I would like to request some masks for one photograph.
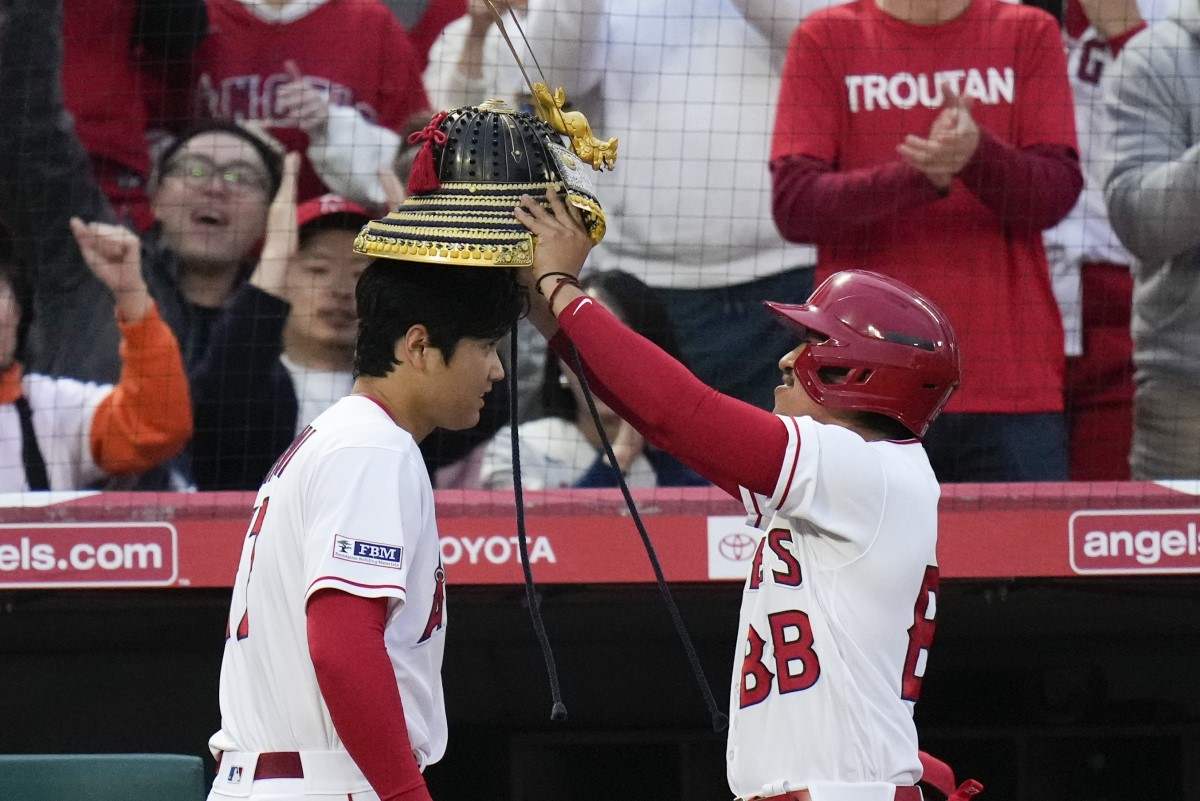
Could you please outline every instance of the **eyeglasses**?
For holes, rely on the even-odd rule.
[[[218,164],[208,157],[197,154],[183,155],[169,163],[164,171],[166,175],[179,177],[191,185],[199,187],[209,184],[215,174],[221,181],[223,186],[232,192],[241,194],[266,193],[269,188],[268,178],[259,170],[243,163]]]

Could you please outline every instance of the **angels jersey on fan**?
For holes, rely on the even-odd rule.
[[[354,395],[341,399],[313,421],[278,459],[259,491],[235,581],[220,680],[221,730],[210,739],[212,751],[344,751],[320,692],[308,648],[305,610],[307,601],[317,590],[335,590],[363,597],[391,599],[384,638],[402,698],[410,741],[421,767],[437,761],[444,753],[447,735],[441,676],[446,618],[444,587],[432,488],[415,440],[371,399]]]
[[[837,785],[877,783],[879,801],[893,798],[893,785],[912,785],[921,778],[917,736],[912,717],[934,633],[938,574],[935,552],[939,487],[922,445],[917,440],[868,442],[845,427],[817,423],[809,417],[782,417],[790,438],[774,495],[769,498],[741,489],[752,524],[765,531],[755,552],[743,595],[731,693],[727,764],[730,789],[742,799],[809,787],[815,799],[832,797]],[[876,797],[868,791],[853,797],[864,801]]]

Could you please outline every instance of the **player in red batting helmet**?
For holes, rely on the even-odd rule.
[[[909,287],[891,278],[860,269],[839,272],[823,282],[803,305],[766,302],[766,306],[783,322],[809,338],[809,345],[798,354],[791,367],[794,375],[814,401],[830,408],[877,413],[896,420],[917,437],[922,437],[933,419],[939,414],[961,379],[960,351],[949,321],[931,302]]]
[[[776,388],[774,414],[714,391],[657,348],[631,331],[580,289],[576,278],[592,245],[582,214],[550,193],[546,205],[524,196],[516,215],[538,238],[528,287],[531,317],[562,361],[584,375],[594,391],[647,439],[745,503],[751,524],[763,531],[748,566],[730,694],[727,774],[733,795],[748,801],[920,801],[922,769],[913,714],[929,661],[938,607],[937,533],[939,486],[920,439],[961,380],[959,354],[953,330],[935,305],[898,281],[857,269],[831,275],[803,305],[768,304],[768,309],[799,333],[797,346],[778,360],[784,382]]]

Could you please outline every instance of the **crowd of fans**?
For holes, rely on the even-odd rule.
[[[1067,0],[1059,15],[1001,0],[947,0],[932,6],[884,0],[494,0],[518,46],[517,21],[538,58],[525,57],[527,72],[562,86],[599,132],[622,139],[616,171],[596,177],[609,231],[593,257],[589,293],[720,391],[769,409],[778,374],[755,356],[794,346],[760,301],[803,302],[817,279],[852,266],[888,273],[916,287],[948,312],[964,349],[964,384],[925,441],[941,481],[1115,480],[1200,478],[1200,125],[1191,113],[1200,65],[1200,9],[1193,0]],[[484,0],[0,0],[0,491],[99,487],[253,489],[288,442],[352,384],[355,281],[366,265],[350,248],[359,226],[402,200],[410,135],[438,109],[500,98],[528,107],[529,90]],[[618,470],[636,487],[700,483],[602,404],[597,409],[619,464],[607,464],[578,382],[522,325],[516,383],[492,391],[479,430],[431,437],[422,447],[441,487],[511,487],[510,424],[515,423],[530,488],[614,486]],[[510,391],[519,396],[520,420],[508,420]]]

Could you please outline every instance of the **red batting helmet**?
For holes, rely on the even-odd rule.
[[[959,348],[952,327],[942,312],[921,294],[895,279],[863,270],[846,270],[830,276],[800,305],[769,302],[765,304],[782,322],[803,332],[814,331],[828,339],[805,348],[794,361],[794,376],[815,401],[830,408],[879,413],[897,421],[921,438],[960,382],[961,372]]]

